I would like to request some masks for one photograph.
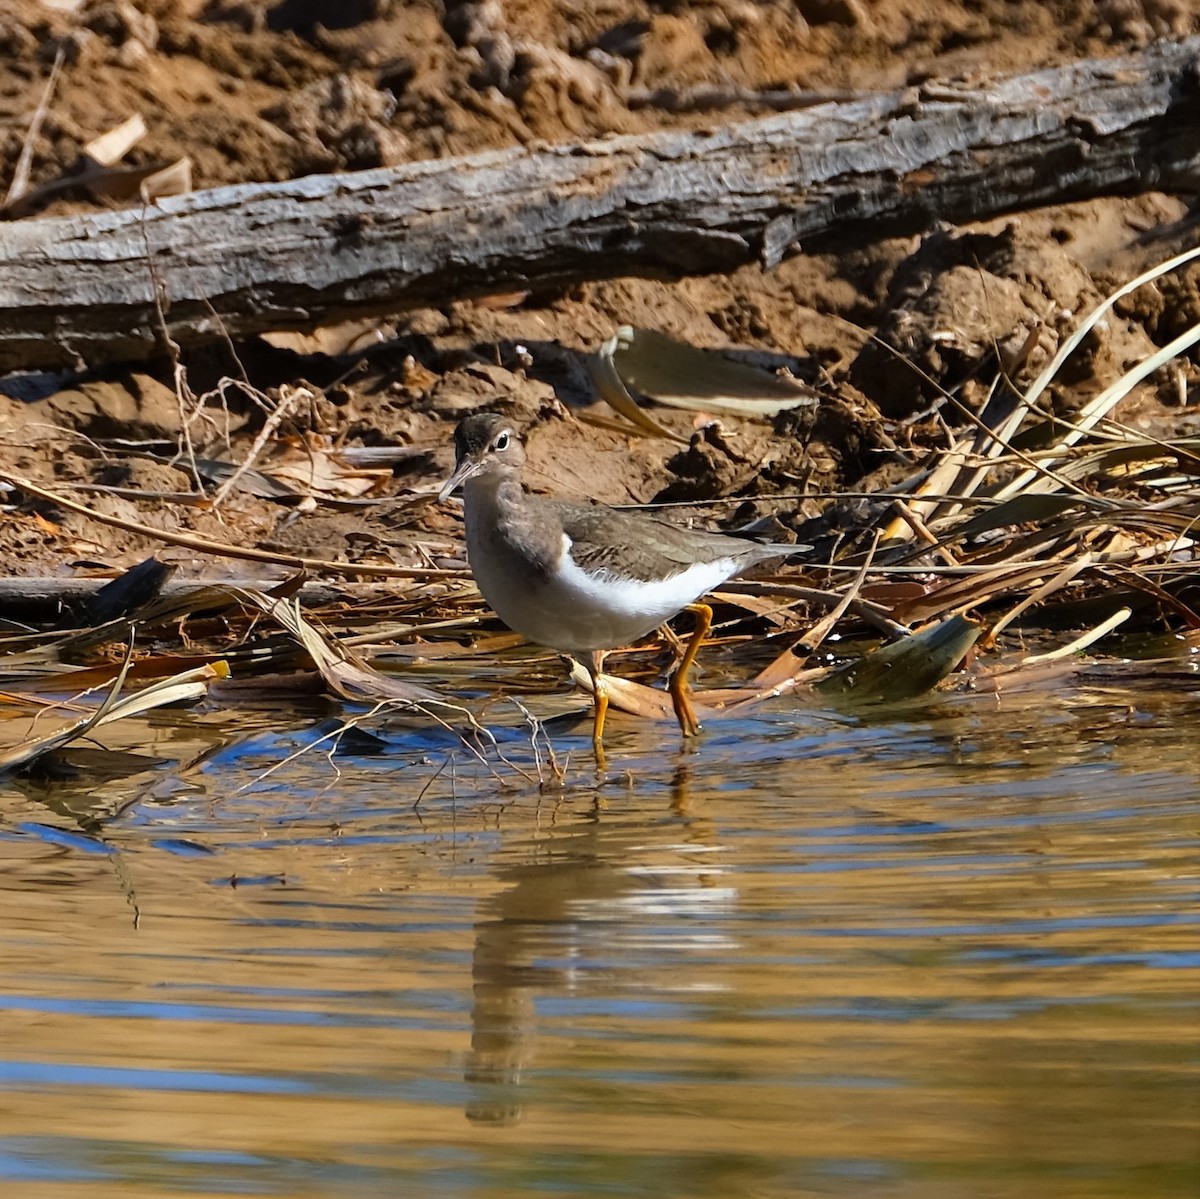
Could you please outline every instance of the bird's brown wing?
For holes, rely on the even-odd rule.
[[[731,576],[752,562],[790,552],[790,547],[768,547],[719,533],[683,528],[645,515],[623,512],[600,505],[585,505],[556,500],[543,502],[553,504],[555,514],[572,543],[571,556],[585,570],[606,572],[616,576],[646,580],[672,576],[699,562],[708,563],[728,558]]]

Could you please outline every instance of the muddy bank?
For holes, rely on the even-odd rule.
[[[68,377],[9,377],[0,386],[0,466],[125,521],[304,556],[420,566],[456,553],[458,521],[423,497],[449,467],[452,423],[474,406],[504,407],[531,425],[532,484],[615,503],[708,503],[704,519],[738,524],[768,514],[801,531],[825,508],[827,492],[871,490],[918,463],[984,402],[999,369],[1031,379],[1087,310],[1141,269],[1195,240],[1186,197],[1156,194],[1067,205],[912,237],[812,247],[775,267],[670,283],[636,278],[426,309],[302,337],[281,334],[186,355],[182,362]],[[148,130],[125,161],[143,168],[189,158],[196,187],[385,165],[488,148],[669,128],[695,128],[760,113],[783,93],[885,89],[937,77],[978,82],[990,73],[1120,51],[1200,28],[1189,6],[1171,3],[935,5],[876,3],[765,4],[601,5],[570,21],[552,4],[449,4],[441,11],[382,0],[343,6],[227,0],[186,4],[97,0],[88,4],[0,4],[2,170],[12,179],[53,60],[63,65],[30,156],[31,187],[69,175],[88,141],[139,112]],[[656,409],[655,417],[691,445],[630,434],[599,399],[585,357],[622,323],[662,330],[697,346],[745,351],[815,387],[823,403],[763,421]],[[155,549],[187,574],[241,570],[18,494],[0,521],[0,550],[10,573],[48,575],[126,566]],[[1047,397],[1054,411],[1068,413],[1200,316],[1196,271],[1184,271],[1129,296],[1087,340]],[[1197,366],[1185,357],[1145,382],[1117,414],[1143,433],[1188,432],[1195,423],[1185,403]],[[94,210],[117,201],[67,187],[43,209],[52,215]],[[273,436],[215,509],[210,501],[271,420]],[[869,520],[846,504],[837,520]]]

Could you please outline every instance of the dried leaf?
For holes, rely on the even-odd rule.
[[[381,488],[392,481],[391,469],[355,466],[344,463],[333,449],[322,447],[289,453],[285,459],[275,459],[270,465],[271,476],[282,481],[285,485],[293,485],[307,492],[352,497],[360,496]]]
[[[984,532],[1016,525],[1052,519],[1083,505],[1087,499],[1076,495],[1024,493],[977,513],[953,529],[956,537],[975,537]]]
[[[1105,621],[1069,643],[1054,650],[1041,654],[1030,656],[1026,661],[1030,664],[1049,662],[1073,657],[1125,622],[1131,616],[1131,609],[1122,607]]]
[[[62,531],[62,526],[49,520],[34,510],[30,515],[32,522],[40,531],[53,537],[59,535]]]
[[[129,151],[147,132],[147,127],[141,114],[134,114],[125,121],[86,143],[83,149],[88,158],[100,166],[106,168],[111,167],[125,157]]]
[[[205,696],[210,680],[229,676],[228,667],[223,661],[181,673],[147,687],[122,699],[116,698],[128,672],[122,671],[108,696],[98,709],[39,736],[33,736],[35,728],[46,725],[47,717],[40,715],[29,722],[28,735],[10,749],[0,752],[0,774],[27,764],[47,752],[61,747],[107,724],[143,713],[155,708],[198,699]]]
[[[643,410],[624,385],[613,361],[612,352],[616,337],[587,359],[589,372],[602,398],[616,411],[636,426],[649,433],[682,444],[687,444],[687,440],[662,426]]]
[[[403,701],[416,705],[449,703],[444,697],[429,689],[381,674],[345,647],[327,641],[305,618],[297,601],[274,598],[252,588],[241,592],[247,599],[267,613],[301,644],[330,688],[345,699],[355,702],[384,700]]]
[[[271,476],[253,468],[244,468],[229,462],[198,457],[194,463],[197,473],[206,481],[220,484],[237,474],[236,488],[259,498],[272,499],[293,503],[297,502],[302,498],[297,492]]]
[[[596,357],[610,363],[625,388],[633,388],[660,403],[693,411],[768,416],[803,405],[814,406],[820,399],[808,385],[732,359],[719,352],[697,348],[655,331],[623,326],[601,348]]]
[[[819,691],[867,702],[893,702],[911,699],[930,691],[957,665],[982,634],[981,625],[960,615],[955,615],[946,620],[917,631],[902,640],[878,648],[852,664],[837,671],[816,685]]]
[[[676,718],[670,696],[666,691],[604,673],[601,677],[609,695],[610,705],[616,709],[651,720],[676,722]],[[586,669],[579,663],[571,659],[570,680],[586,691],[591,692],[591,680]],[[696,714],[702,721],[718,714],[717,710],[704,703],[704,694],[692,692],[691,697]]]
[[[267,330],[259,334],[260,338],[271,346],[305,356],[320,354],[333,357],[359,352],[388,340],[394,333],[394,323],[378,317],[352,319],[319,327],[307,333],[287,330]]]

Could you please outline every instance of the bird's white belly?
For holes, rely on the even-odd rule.
[[[492,539],[468,536],[468,554],[474,577],[486,600],[509,627],[538,643],[563,651],[578,652],[610,648],[634,642],[665,622],[689,604],[736,573],[739,563],[731,558],[709,563],[698,563],[669,578],[649,582],[586,573],[569,558],[570,540],[564,536],[565,550],[557,569],[546,581],[535,577],[517,557]]]

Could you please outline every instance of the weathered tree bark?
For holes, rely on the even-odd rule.
[[[305,329],[355,313],[391,311],[478,294],[629,274],[672,276],[727,271],[756,259],[773,266],[794,243],[861,228],[864,237],[920,227],[934,218],[961,221],[1051,202],[1146,189],[1196,190],[1200,180],[1200,38],[1155,44],[1142,53],[1013,77],[976,91],[930,85],[697,132],[671,132],[538,149],[522,148],[353,174],[217,189],[163,201],[152,209],[0,225],[0,370],[144,359],[162,350],[153,295],[161,295],[171,336],[182,346],[277,328]]]

